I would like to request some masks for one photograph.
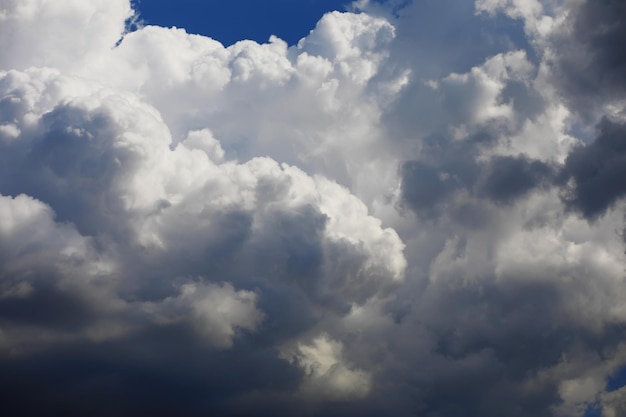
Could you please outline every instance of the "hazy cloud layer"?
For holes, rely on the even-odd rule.
[[[330,12],[295,46],[273,37],[266,45],[244,40],[227,48],[212,39],[176,29],[148,26],[125,32],[134,15],[129,1],[0,0],[0,386],[6,397],[5,408],[20,416],[56,412],[68,415],[381,416],[582,416],[593,408],[609,417],[625,415],[623,370],[626,365],[623,198],[626,194],[626,123],[620,2],[487,0],[354,2],[351,13]]]

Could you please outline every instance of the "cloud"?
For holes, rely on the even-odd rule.
[[[618,3],[454,0],[452,7],[435,2],[359,2],[352,13],[330,12],[294,47],[273,36],[265,45],[243,40],[230,46],[179,29],[148,26],[126,33],[126,24],[135,14],[128,2],[0,1],[0,177],[0,386],[7,395],[5,408],[24,416],[56,411],[71,415],[184,415],[467,416],[582,415],[594,403],[607,415],[621,416],[622,389],[605,385],[624,365],[624,255],[622,196],[623,101],[615,43],[621,30]],[[588,128],[600,119],[595,137]]]
[[[125,21],[134,15],[128,0],[98,1],[86,3],[76,0],[64,0],[57,2],[34,0],[19,1],[15,0],[4,0],[0,3],[2,27],[0,31],[2,37],[0,69],[25,69],[32,66],[47,66],[59,68],[72,73],[83,65],[102,65],[103,52],[115,46],[125,29]]]
[[[556,85],[560,87],[563,94],[576,110],[585,113],[590,111],[590,102],[602,107],[621,101],[626,93],[626,85],[624,81],[626,73],[626,63],[621,47],[622,42],[626,35],[626,6],[618,1],[601,2],[585,1],[571,7],[567,18],[559,26],[551,38],[556,53],[553,63],[555,70]]]
[[[347,189],[322,176],[310,176],[298,168],[261,156],[242,163],[227,158],[219,142],[208,129],[192,130],[183,141],[172,145],[170,132],[157,111],[133,95],[45,68],[1,73],[6,122],[18,128],[21,134],[2,137],[3,179],[0,183],[3,224],[3,281],[0,308],[2,312],[2,352],[6,355],[45,357],[52,350],[78,349],[87,362],[90,348],[106,343],[121,347],[128,343],[155,343],[170,332],[183,332],[185,343],[217,349],[232,349],[242,340],[265,339],[262,343],[277,347],[308,332],[321,332],[322,322],[338,322],[355,307],[386,296],[403,280],[406,264],[397,233],[369,215],[367,207]],[[340,394],[346,389],[344,379],[360,376],[347,368],[329,376]],[[180,354],[177,349],[166,348],[156,356],[172,358]],[[125,361],[126,353],[114,353],[106,361]],[[50,402],[50,406],[71,410],[73,405]],[[275,353],[276,367],[290,366]],[[71,395],[62,384],[56,395]],[[248,389],[233,387],[233,396]],[[71,375],[72,384],[83,375]],[[293,318],[282,317],[290,310]]]
[[[512,0],[498,1],[480,0],[476,2],[478,11],[493,15],[500,11],[513,18],[522,20],[529,38],[539,52],[541,59],[544,63],[549,83],[546,87],[552,89],[576,112],[582,117],[581,123],[593,123],[607,113],[623,113],[624,79],[624,67],[623,56],[619,46],[624,36],[624,15],[626,11],[623,4],[618,1],[599,2],[583,0],[569,1],[559,3],[536,1],[523,2]]]
[[[342,344],[333,340],[329,340],[327,335],[322,335],[312,341],[311,345],[299,345],[295,357],[294,362],[305,370],[307,378],[302,388],[303,395],[317,397],[327,397],[338,400],[346,400],[366,397],[370,390],[371,376],[359,369],[351,369],[342,362]]]
[[[624,169],[624,153],[626,149],[626,126],[622,123],[612,121],[608,119],[603,119],[598,126],[599,134],[593,143],[579,146],[573,149],[567,159],[561,174],[563,181],[571,181],[564,197],[565,201],[568,206],[581,212],[585,217],[593,219],[603,214],[626,194],[623,181],[626,176]]]
[[[507,203],[512,201],[516,198],[522,196],[550,178],[552,171],[550,167],[539,161],[529,161],[522,157],[515,158],[506,157],[495,158],[491,162],[484,177],[480,180],[479,193],[480,194],[500,203]]]
[[[206,285],[199,285],[195,283],[182,284],[180,291],[180,295],[174,298],[168,298],[163,301],[166,311],[163,318],[159,317],[159,321],[168,322],[177,320],[178,314],[184,317],[190,313],[191,318],[199,333],[207,336],[215,346],[223,348],[231,347],[233,343],[233,338],[236,329],[255,330],[264,317],[255,307],[257,295],[249,291],[235,291],[232,285],[226,285],[218,286],[210,284]]]

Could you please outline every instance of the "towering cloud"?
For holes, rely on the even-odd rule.
[[[68,415],[407,416],[585,416],[595,409],[607,416],[624,416],[626,358],[623,214],[626,119],[620,47],[623,10],[620,2],[564,1],[454,0],[453,7],[437,2],[355,1],[349,13],[330,12],[295,46],[273,36],[266,44],[243,40],[227,48],[215,40],[179,29],[140,25],[130,32],[136,13],[128,1],[0,0],[0,389],[6,394],[3,408],[25,416],[56,412]]]

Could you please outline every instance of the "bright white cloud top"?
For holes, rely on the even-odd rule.
[[[243,40],[231,46],[180,29],[146,26],[127,34],[126,23],[135,15],[128,0],[0,0],[0,384],[15,415],[39,415],[43,410],[92,415],[399,416],[584,416],[595,410],[606,417],[625,415],[626,328],[623,199],[626,194],[626,89],[623,50],[626,10],[620,2],[485,1],[419,2],[355,2],[350,13],[328,12],[308,36],[292,46],[273,36],[266,44]]]

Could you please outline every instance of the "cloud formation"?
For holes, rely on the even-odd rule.
[[[567,204],[578,210],[586,217],[593,218],[603,214],[610,207],[626,194],[626,190],[623,180],[626,174],[624,162],[624,154],[626,150],[626,124],[614,122],[604,118],[599,125],[599,136],[590,144],[574,148],[567,158],[562,174],[564,180],[573,182],[565,197]]]
[[[567,1],[455,0],[453,8],[436,2],[355,1],[350,12],[325,14],[311,33],[294,46],[274,37],[264,44],[244,40],[226,48],[215,40],[180,29],[148,26],[127,30],[135,14],[129,1],[0,0],[0,387],[7,395],[6,409],[23,416],[52,411],[72,415],[379,416],[582,416],[594,407],[607,416],[624,416],[621,372],[626,365],[623,213],[626,118],[619,41],[623,29],[620,2]]]

